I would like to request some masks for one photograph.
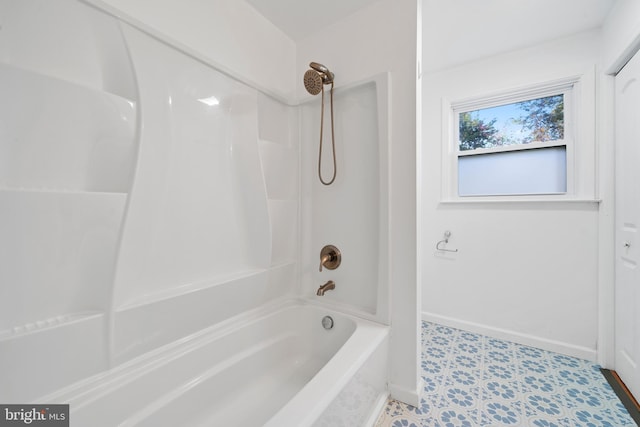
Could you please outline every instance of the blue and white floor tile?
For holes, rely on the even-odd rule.
[[[595,364],[588,361],[426,322],[422,324],[422,374],[424,385],[420,408],[416,408],[390,399],[377,422],[377,427],[470,427],[481,426],[586,427],[623,427],[636,425]]]

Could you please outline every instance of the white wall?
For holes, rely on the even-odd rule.
[[[416,194],[415,166],[416,110],[416,36],[417,2],[412,0],[381,0],[325,29],[320,33],[301,40],[297,47],[297,89],[300,99],[305,95],[302,77],[310,61],[322,62],[335,73],[337,86],[365,80],[382,72],[391,72],[391,132],[389,172],[390,178],[390,240],[389,247],[391,302],[390,385],[392,395],[410,403],[417,404],[419,349],[418,307],[419,291],[416,287]],[[346,208],[337,205],[336,209]]]
[[[592,72],[599,59],[600,33],[593,31],[529,48],[491,57],[425,76],[423,81],[422,198],[422,278],[422,318],[595,360],[598,314],[598,204],[594,202],[568,202],[441,203],[442,157],[443,141],[442,98],[453,101],[556,79]],[[596,86],[591,78],[591,101],[584,105],[586,125],[584,145],[593,144],[593,126],[595,119],[593,96]],[[448,247],[459,249],[458,253],[443,254],[435,251],[436,242],[441,239],[445,229],[453,233]],[[590,164],[582,165],[594,187],[593,156]]]
[[[425,44],[424,54],[428,56],[423,68],[430,71],[437,71],[506,52],[525,48],[554,39],[565,37],[587,30],[600,27],[602,18],[615,0],[538,0],[532,1],[486,0],[479,2],[475,0],[423,0],[425,12],[423,25],[425,40],[438,42]],[[634,0],[630,0],[626,3],[638,3]]]
[[[283,100],[291,100],[294,94],[295,52],[295,43],[244,1],[230,0],[185,0],[181,1],[165,0],[84,0],[90,3],[95,4],[146,28],[150,31],[172,39],[186,51],[191,51],[213,64],[220,70],[233,76]]]

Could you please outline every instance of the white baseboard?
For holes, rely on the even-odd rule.
[[[419,378],[417,390],[411,390],[401,386],[394,384],[390,383],[388,386],[391,398],[395,399],[415,407],[420,407],[420,394],[424,387],[423,380],[422,378]]]
[[[422,320],[438,324],[488,336],[542,349],[595,362],[597,357],[597,350],[571,344],[504,329],[493,327],[472,322],[426,312],[422,312]]]

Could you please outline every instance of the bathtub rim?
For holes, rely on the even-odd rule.
[[[388,326],[297,297],[284,297],[243,313],[179,339],[104,371],[76,382],[35,400],[70,404],[72,413],[88,406],[133,381],[203,346],[240,329],[289,309],[302,308],[310,308],[331,315],[348,317],[355,322],[355,328],[353,332],[309,382],[303,386],[289,402],[272,416],[266,425],[275,425],[270,421],[282,419],[289,412],[306,414],[296,422],[306,422],[300,425],[310,425],[327,407],[389,333]],[[328,375],[336,377],[330,381],[321,381]],[[301,399],[301,393],[307,400]],[[353,343],[356,336],[358,343]],[[323,397],[317,398],[318,393]]]
[[[389,327],[383,324],[325,307],[302,299],[305,305],[315,307],[319,310],[327,310],[353,319],[356,323],[356,330],[320,370],[288,403],[277,412],[265,423],[264,427],[278,427],[286,425],[295,425],[299,427],[311,426],[322,414],[347,384],[367,362],[371,356],[386,340],[389,336]],[[388,390],[384,393],[385,401],[380,394],[376,403],[385,402],[388,394]],[[388,377],[388,372],[384,374]]]

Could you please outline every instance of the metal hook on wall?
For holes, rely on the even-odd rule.
[[[440,251],[449,252],[458,252],[458,249],[448,249],[444,247],[449,241],[449,239],[451,236],[451,232],[447,230],[447,231],[444,232],[444,239],[437,242],[436,246],[436,250]]]

